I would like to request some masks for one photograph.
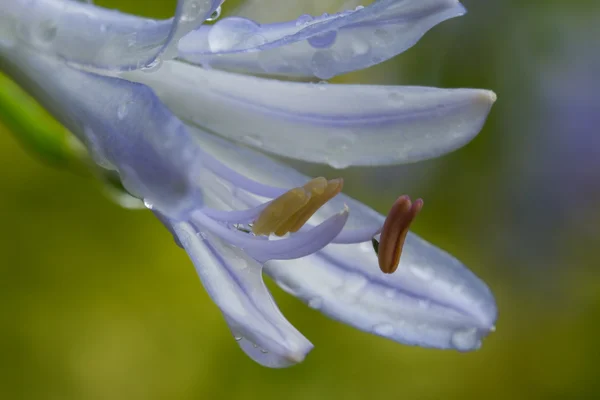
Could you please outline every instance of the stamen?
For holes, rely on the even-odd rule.
[[[379,264],[381,271],[387,274],[393,273],[398,267],[405,239],[410,227],[411,223],[422,208],[424,203],[422,199],[417,199],[413,204],[408,196],[404,195],[398,198],[392,207],[384,223],[377,251]]]
[[[252,231],[257,235],[267,235],[274,234],[277,236],[283,236],[289,232],[297,232],[319,208],[341,191],[343,186],[343,179],[337,179],[327,181],[323,176],[310,181],[302,187],[293,189],[274,200],[267,206],[254,223]]]

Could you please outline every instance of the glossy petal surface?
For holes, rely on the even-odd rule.
[[[199,233],[187,223],[174,224],[174,231],[193,262],[205,288],[215,303],[219,306],[240,346],[249,356],[262,365],[270,367],[285,367],[302,361],[307,353],[313,348],[312,344],[297,331],[282,315],[264,284],[261,274],[262,267],[242,251],[224,243],[217,238],[207,233]]]
[[[390,275],[382,274],[377,265],[377,259],[370,242],[351,245],[331,245],[314,255],[301,259],[282,262],[274,260],[266,264],[265,271],[276,280],[281,287],[327,315],[362,330],[406,344],[438,348],[452,348],[462,351],[476,350],[480,345],[480,340],[492,330],[497,314],[494,298],[486,285],[456,259],[413,234],[409,234],[405,244],[400,265],[395,274]]]
[[[413,162],[438,156],[456,149],[470,141],[480,130],[496,97],[493,92],[476,89],[441,89],[424,87],[318,84],[286,82],[199,68],[176,61],[166,62],[160,70],[149,74],[135,71],[124,75],[128,78],[146,84],[155,89],[160,98],[181,118],[223,136],[275,154],[307,161],[328,164],[335,167],[386,165]]]
[[[261,25],[251,20],[237,17],[222,19],[211,27],[203,27],[185,36],[179,43],[180,57],[191,62],[231,69],[241,69],[255,73],[307,76],[315,76],[325,80],[342,73],[365,68],[388,59],[410,48],[432,27],[445,20],[464,14],[464,7],[456,0],[379,0],[368,6],[331,15],[325,14],[319,17],[304,15],[293,21]]]
[[[175,56],[176,52],[169,51],[171,43],[176,43],[185,34],[205,21],[221,3],[221,0],[178,0],[174,18],[167,20],[154,20],[135,16],[81,2],[66,0],[6,0],[0,6],[0,24],[7,24],[3,29],[12,30],[12,35],[43,53],[63,58],[73,63],[104,69],[119,70],[129,70],[141,68],[153,68],[159,64],[158,57],[162,55],[167,58]]]

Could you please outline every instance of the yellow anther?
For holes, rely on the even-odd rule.
[[[262,212],[256,221],[254,221],[252,229],[253,233],[257,235],[268,235],[272,233],[283,223],[289,218],[290,213],[293,213],[305,206],[309,200],[309,196],[303,188],[294,188],[271,202]]]
[[[305,207],[299,211],[289,220],[293,222],[289,230],[291,232],[296,232],[301,229],[304,225],[316,211],[331,199],[341,192],[343,185],[343,180],[341,179],[336,179],[326,182],[326,187],[318,187],[322,190],[317,194],[315,193],[317,189],[313,189],[313,194]]]
[[[321,177],[312,180],[302,187],[292,189],[273,201],[263,211],[253,225],[252,230],[255,235],[267,235],[274,234],[281,237],[289,232],[297,232],[319,208],[341,191],[343,184],[343,179],[336,179],[329,181]]]

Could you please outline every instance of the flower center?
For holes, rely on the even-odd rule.
[[[292,189],[275,199],[263,210],[254,223],[252,227],[252,232],[256,235],[267,235],[274,234],[277,236],[283,236],[290,232],[296,232],[301,229],[304,225],[317,210],[341,191],[343,186],[343,180],[340,178],[327,181],[324,177],[319,177],[310,181],[303,186]]]

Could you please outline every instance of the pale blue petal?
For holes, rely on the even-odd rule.
[[[481,344],[481,339],[494,329],[497,312],[494,298],[486,285],[456,259],[413,234],[407,238],[398,271],[390,276],[379,271],[375,253],[370,242],[352,245],[331,245],[319,253],[302,259],[287,261],[270,261],[264,269],[282,288],[305,301],[308,305],[335,319],[365,331],[406,344],[463,351],[476,350]]]
[[[487,286],[455,258],[413,234],[408,235],[398,271],[392,275],[383,274],[379,269],[376,255],[370,242],[351,245],[329,245],[315,255],[296,260],[268,262],[265,271],[274,278],[280,286],[331,317],[356,327],[403,343],[442,348],[452,347],[462,351],[476,349],[482,337],[493,330],[497,312],[494,299]],[[193,130],[202,147],[234,169],[244,171],[249,177],[278,186],[299,186],[307,181],[307,177],[250,149],[239,147],[215,136]],[[379,227],[385,218],[353,198],[340,194],[321,209],[314,220],[318,222],[335,212],[344,202],[350,207],[350,217],[344,231],[362,228],[366,226]]]
[[[465,145],[480,131],[496,98],[493,92],[476,89],[444,89],[421,87],[320,84],[287,82],[204,69],[176,61],[164,62],[161,69],[152,73],[136,71],[123,75],[152,87],[163,101],[181,118],[223,136],[275,154],[311,162],[324,163],[340,168],[353,165],[370,166],[408,163],[439,156]]]
[[[339,74],[368,67],[393,57],[411,47],[430,29],[442,21],[464,14],[465,10],[457,0],[379,0],[368,6],[332,15],[325,14],[315,18],[305,15],[294,21],[261,25],[249,19],[234,17],[220,20],[214,26],[201,28],[183,37],[178,45],[180,58],[195,63],[230,69],[242,69],[254,73],[311,76],[327,79]]]
[[[194,143],[186,128],[160,101],[149,87],[121,79],[96,75],[71,68],[60,60],[33,52],[21,47],[7,49],[0,44],[0,68],[28,91],[62,123],[84,143],[99,166],[118,171],[126,188],[137,197],[142,198],[171,217],[202,205],[202,198],[199,194],[200,189],[190,185],[191,177],[196,176],[201,168],[202,152]]]
[[[73,63],[105,69],[126,70],[141,68],[151,68],[159,65],[158,57],[171,58],[177,54],[169,46],[176,43],[185,34],[198,26],[207,19],[223,0],[178,0],[174,18],[167,20],[154,20],[135,16],[81,2],[65,0],[7,0],[0,3],[0,24],[4,24],[3,31],[10,31],[22,43],[35,47],[37,51],[65,59]]]
[[[277,307],[263,281],[261,273],[262,267],[242,251],[223,242],[210,234],[197,232],[189,223],[174,224],[174,229],[181,243],[194,263],[203,285],[213,300],[222,311],[233,334],[243,350],[258,363],[270,367],[286,367],[302,361],[313,345],[286,320]]]

